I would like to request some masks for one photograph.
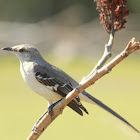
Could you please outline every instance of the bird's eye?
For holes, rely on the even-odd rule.
[[[19,52],[21,53],[25,51],[25,49],[20,49]]]

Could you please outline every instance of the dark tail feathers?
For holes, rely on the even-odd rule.
[[[117,113],[103,103],[89,94],[86,92],[84,92],[82,93],[86,96],[96,104],[107,111],[108,112],[110,113],[125,123],[132,128],[137,132],[140,133],[140,131],[139,131],[127,121]]]

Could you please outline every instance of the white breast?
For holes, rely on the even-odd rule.
[[[42,96],[50,102],[54,102],[60,100],[62,97],[58,94],[52,91],[51,88],[52,87],[48,87],[44,85],[37,81],[37,79],[35,77],[33,69],[33,63],[31,62],[23,62],[25,63],[21,63],[20,66],[20,70],[23,78],[27,85],[35,92]]]

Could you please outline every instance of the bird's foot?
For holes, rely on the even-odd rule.
[[[48,112],[52,120],[53,118],[53,107],[54,107],[56,103],[52,104],[52,105],[48,107]]]
[[[54,116],[53,111],[53,107],[60,101],[62,100],[60,100],[56,102],[48,107],[48,110],[46,111],[45,112],[37,121],[34,125],[32,129],[33,132],[38,135],[37,130],[36,132],[37,126],[38,124],[43,117],[48,113],[53,121],[53,114]],[[43,128],[42,132],[44,130]]]
[[[61,101],[63,99],[60,99],[60,100],[56,102],[48,107],[48,112],[51,118],[52,120],[53,118],[53,114],[54,116],[53,111],[53,109],[55,105]]]

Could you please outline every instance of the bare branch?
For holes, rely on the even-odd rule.
[[[55,118],[59,116],[62,112],[62,111],[68,103],[80,93],[88,87],[93,84],[99,79],[103,76],[111,71],[115,66],[129,55],[135,51],[140,49],[140,44],[139,42],[135,42],[135,38],[133,38],[128,44],[124,51],[123,51],[117,56],[107,64],[103,67],[99,69],[96,69],[92,75],[84,80],[72,91],[64,98],[57,104],[56,105],[53,109],[53,114],[54,114],[51,119],[50,115],[47,112],[38,124],[35,131],[38,133],[35,133],[33,131],[27,139],[28,140],[35,140],[41,135],[44,130],[45,129],[53,122]]]
[[[111,50],[113,45],[114,35],[114,28],[112,28],[112,30],[110,34],[108,44],[105,44],[105,48],[104,53],[100,60],[99,60],[97,64],[88,76],[85,77],[85,79],[89,77],[93,74],[95,70],[100,69],[107,61],[111,56],[112,54],[111,55]]]

